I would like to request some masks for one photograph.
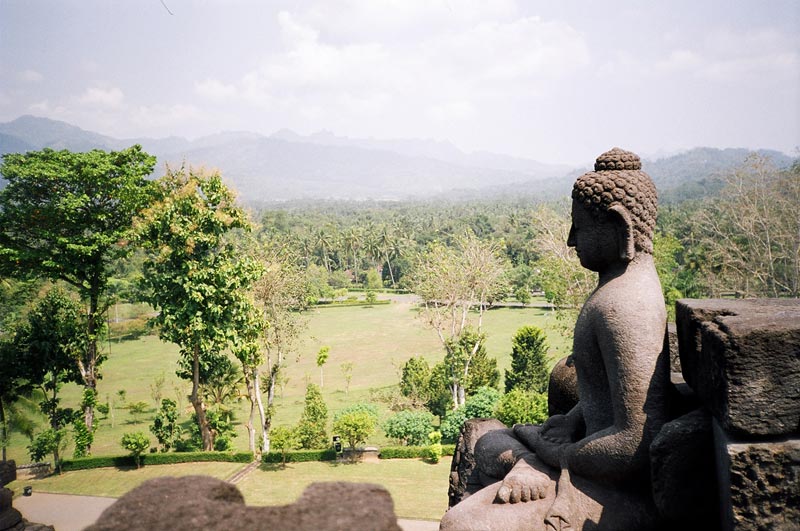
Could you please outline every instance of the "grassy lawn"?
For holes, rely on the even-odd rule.
[[[67,472],[60,475],[52,475],[47,478],[18,480],[6,485],[17,495],[21,494],[23,486],[31,485],[35,491],[54,493],[115,497],[119,497],[149,479],[164,476],[208,475],[220,479],[226,479],[245,465],[238,463],[202,462],[204,463],[185,463],[169,465],[153,465],[140,468],[104,468]]]
[[[249,505],[279,505],[293,502],[309,483],[324,481],[368,482],[382,485],[389,491],[393,499],[397,516],[404,518],[439,520],[447,508],[448,479],[450,467],[450,458],[444,458],[436,466],[416,459],[395,459],[351,464],[328,462],[290,463],[284,468],[279,465],[263,465],[237,485]]]
[[[307,486],[315,482],[338,481],[375,483],[384,486],[393,497],[396,516],[404,518],[439,520],[446,509],[450,458],[445,456],[436,466],[417,459],[382,460],[378,462],[348,463],[322,462],[290,463],[284,468],[280,465],[261,465],[237,485],[248,505],[280,505],[293,503]],[[16,496],[21,494],[23,486],[31,485],[36,492],[62,493],[97,496],[119,497],[149,479],[165,476],[207,475],[224,480],[246,465],[239,463],[187,463],[170,465],[151,465],[136,469],[106,468],[69,472],[40,479],[17,480],[8,485]]]
[[[397,385],[402,364],[413,356],[422,355],[432,364],[442,360],[443,354],[435,332],[424,325],[409,297],[399,297],[398,302],[372,307],[335,307],[314,309],[307,314],[308,326],[297,356],[288,360],[287,370],[288,384],[276,400],[276,425],[294,425],[300,417],[307,382],[320,383],[320,372],[316,364],[316,353],[322,345],[330,345],[330,357],[324,368],[324,386],[322,390],[331,415],[349,404],[370,400],[370,391]],[[124,454],[119,441],[125,432],[142,431],[150,437],[149,426],[155,413],[155,403],[151,397],[151,387],[157,378],[164,377],[163,397],[174,399],[184,406],[180,421],[189,423],[191,409],[186,398],[191,385],[175,376],[178,354],[177,346],[162,342],[152,335],[139,339],[119,342],[111,341],[107,344],[108,359],[101,367],[102,378],[98,384],[99,400],[113,403],[112,413],[100,422],[93,449],[95,455]],[[559,333],[552,312],[536,308],[499,308],[488,311],[483,320],[489,354],[496,357],[501,372],[510,366],[511,337],[523,325],[538,325],[547,332],[553,360],[565,355],[565,342]],[[247,401],[243,400],[236,406],[237,438],[233,440],[237,449],[246,450],[247,438],[243,422],[247,414]],[[24,464],[29,461],[26,450],[27,440],[15,434],[11,440],[8,457]],[[118,390],[125,390],[127,403],[143,401],[150,405],[150,410],[139,418],[133,418],[117,395]],[[81,388],[72,384],[63,387],[63,407],[76,407],[79,401]],[[345,393],[345,381],[340,366],[351,361],[354,367],[349,393]],[[367,443],[377,445],[392,443],[380,431]],[[70,446],[65,455],[70,456],[73,450]]]

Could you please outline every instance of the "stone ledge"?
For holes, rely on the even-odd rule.
[[[749,436],[770,436],[797,433],[800,425],[800,300],[779,299],[726,300],[720,299],[686,300],[676,302],[679,347],[682,370],[686,381],[726,431]]]

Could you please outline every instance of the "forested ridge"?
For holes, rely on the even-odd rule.
[[[30,458],[62,460],[69,442],[76,457],[89,454],[100,423],[94,412],[114,408],[99,392],[100,367],[107,357],[102,345],[110,337],[136,337],[151,333],[179,347],[177,375],[191,384],[191,394],[172,401],[153,391],[156,408],[151,430],[161,450],[230,450],[236,421],[245,426],[250,452],[325,446],[329,420],[326,406],[308,378],[305,409],[295,427],[274,425],[278,397],[286,383],[285,369],[305,331],[305,311],[318,304],[376,304],[378,292],[416,294],[420,320],[437,336],[443,357],[437,364],[415,354],[398,368],[398,383],[373,397],[393,414],[383,423],[374,403],[356,402],[334,414],[332,426],[352,446],[365,442],[380,426],[391,439],[422,444],[454,439],[465,417],[497,415],[507,422],[538,422],[546,410],[543,385],[527,385],[550,364],[545,336],[535,327],[522,327],[514,337],[511,368],[503,375],[486,349],[485,312],[500,305],[523,306],[542,298],[556,310],[563,335],[570,336],[576,313],[596,281],[565,244],[570,225],[568,192],[549,196],[521,189],[518,194],[477,199],[452,195],[417,201],[341,200],[261,201],[232,192],[222,173],[183,164],[157,179],[143,179],[154,167],[155,160],[138,146],[117,151],[72,152],[47,149],[5,155],[1,169],[8,183],[0,192],[0,365],[0,422],[4,449],[12,431],[30,438]],[[715,183],[701,194],[665,193],[654,240],[656,264],[669,310],[682,297],[797,297],[800,293],[800,163],[751,153],[734,165],[711,166],[694,184]],[[121,324],[109,318],[109,309],[120,302],[148,304],[151,311]],[[145,432],[126,433],[121,445],[137,457],[151,444]],[[59,390],[70,382],[84,387],[79,403],[63,404]],[[248,419],[236,420],[230,402],[243,399],[250,405]],[[316,355],[322,391],[329,346]],[[149,411],[146,402],[125,404],[133,417]],[[669,166],[668,182],[683,182],[681,166]],[[183,399],[193,407],[189,421],[179,422]],[[708,164],[709,151],[695,150],[691,156]]]

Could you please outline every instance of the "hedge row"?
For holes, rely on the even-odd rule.
[[[142,454],[141,459],[143,465],[156,465],[195,462],[224,462],[249,463],[254,459],[251,452],[169,452],[163,453]],[[82,470],[106,467],[135,467],[136,464],[133,457],[129,455],[123,456],[105,456],[89,457],[63,460],[61,465],[62,471]]]
[[[381,447],[379,454],[379,458],[384,459],[397,459],[420,458],[427,457],[427,453],[428,446],[393,446],[389,447]],[[442,455],[451,456],[454,454],[455,448],[455,444],[442,444]]]
[[[286,452],[286,462],[299,462],[322,461],[331,461],[336,459],[337,455],[333,449],[327,449],[323,450],[290,450]],[[279,463],[283,462],[283,455],[279,451],[275,451],[262,455],[262,463]]]

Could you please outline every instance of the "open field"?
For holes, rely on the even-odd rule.
[[[307,312],[308,327],[297,355],[287,361],[288,384],[276,401],[276,425],[296,423],[302,410],[306,381],[320,383],[320,372],[314,360],[321,345],[331,346],[330,357],[324,368],[323,394],[331,414],[347,405],[370,399],[370,390],[396,385],[399,380],[399,368],[411,356],[422,355],[432,364],[441,360],[443,355],[436,334],[419,319],[411,296],[395,296],[393,304],[370,307],[322,307]],[[189,423],[190,408],[186,399],[191,385],[175,376],[178,349],[175,345],[164,343],[152,335],[140,339],[108,343],[109,358],[101,367],[103,377],[98,386],[100,402],[108,401],[114,406],[109,417],[101,420],[93,449],[95,455],[123,454],[119,442],[124,432],[143,431],[150,436],[149,427],[156,409],[151,393],[151,386],[158,377],[164,377],[163,397],[176,399],[185,406],[181,420]],[[488,335],[487,346],[490,355],[497,357],[501,372],[510,365],[511,336],[523,325],[535,325],[547,330],[553,360],[564,355],[565,342],[558,332],[553,312],[540,308],[499,308],[489,311],[484,318],[484,329]],[[247,443],[246,431],[241,423],[247,414],[247,400],[242,400],[236,407],[237,430],[236,447],[245,451]],[[26,449],[27,440],[15,434],[12,438],[8,457],[22,463],[29,462]],[[125,389],[127,403],[143,401],[150,405],[150,411],[137,419],[132,417],[116,393]],[[81,389],[73,384],[64,387],[62,394],[64,407],[76,407]],[[340,366],[351,361],[354,367],[349,393],[345,394],[345,382]],[[382,445],[390,442],[379,432],[370,440],[370,444]]]

